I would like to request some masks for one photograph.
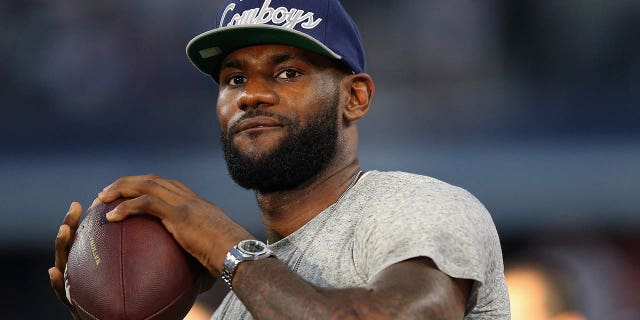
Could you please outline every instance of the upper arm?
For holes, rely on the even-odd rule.
[[[368,284],[372,284],[383,275],[409,261],[418,257],[439,274],[454,279],[469,279],[467,283],[471,289],[465,300],[464,310],[476,312],[498,297],[486,295],[487,289],[498,294],[500,290],[492,290],[497,278],[501,276],[502,260],[498,237],[489,213],[476,198],[464,190],[435,182],[430,188],[428,184],[417,186],[401,192],[408,200],[394,202],[384,197],[384,194],[377,194],[368,215],[364,216],[356,229],[353,253],[354,261],[359,277]],[[394,199],[401,196],[393,194],[388,197]]]
[[[452,278],[438,269],[430,258],[420,257],[396,263],[384,269],[371,279],[370,285],[364,289],[348,289],[343,291],[344,296],[335,291],[327,293],[334,299],[341,300],[343,308],[348,301],[349,316],[343,318],[378,319],[463,319],[471,286],[473,280]]]

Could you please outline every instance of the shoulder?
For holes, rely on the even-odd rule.
[[[356,228],[356,238],[364,243],[379,238],[386,241],[399,242],[415,241],[417,243],[431,243],[438,246],[448,243],[465,244],[494,245],[498,243],[497,231],[490,213],[478,199],[464,189],[427,176],[402,172],[381,172],[373,171],[368,177],[367,183],[363,183],[366,194],[366,203],[361,204],[363,215]]]
[[[496,307],[491,301],[503,301],[506,293],[502,271],[502,256],[498,234],[490,214],[478,199],[466,190],[431,177],[403,172],[382,172],[372,171],[363,182],[366,202],[361,204],[363,215],[355,231],[354,259],[363,277],[368,280],[385,268],[395,263],[416,257],[429,257],[441,271],[454,278],[473,279],[478,285],[473,288],[474,296],[469,304],[492,308]]]
[[[407,207],[417,209],[446,209],[450,213],[457,208],[464,211],[470,210],[473,211],[487,211],[476,197],[466,190],[432,177],[417,174],[398,171],[370,171],[366,177],[366,183],[363,183],[362,191],[372,206],[380,206],[386,209],[390,207],[395,207],[399,209]]]
[[[364,212],[355,231],[356,247],[356,256],[362,263],[363,274],[371,276],[393,263],[420,256],[430,257],[440,270],[453,277],[472,279],[484,284],[496,266],[501,264],[501,251],[496,228],[488,211],[479,200],[466,190],[431,177],[403,172],[374,172],[367,177],[367,202],[361,206]]]
[[[465,189],[455,186],[432,177],[404,172],[381,172],[373,171],[367,184],[367,203],[362,206],[365,212],[359,224],[357,232],[369,234],[374,233],[396,233],[400,230],[407,231],[431,237],[456,238],[468,237],[467,241],[475,241],[483,243],[493,241],[497,232],[490,213],[478,199]]]
[[[366,173],[371,179],[371,180],[389,184],[391,183],[396,184],[402,186],[407,186],[415,184],[424,184],[449,185],[444,182],[432,177],[424,175],[412,173],[401,171],[381,171],[373,170]]]
[[[362,216],[356,228],[356,235],[361,239],[369,239],[373,236],[388,236],[394,237],[400,232],[408,234],[416,234],[427,237],[438,237],[445,239],[469,237],[466,241],[486,242],[492,240],[484,237],[493,238],[496,232],[492,218],[488,211],[479,200],[466,190],[431,177],[403,172],[383,172],[373,171],[365,177],[360,190],[361,194],[358,206],[362,211]]]
[[[401,172],[374,172],[365,177],[363,184],[366,202],[361,204],[363,215],[355,229],[356,255],[363,263],[363,274],[370,276],[392,263],[419,256],[429,257],[438,265],[439,269],[454,277],[474,279],[483,282],[485,269],[494,256],[487,258],[487,248],[492,250],[500,248],[496,230],[489,212],[475,197],[465,190],[431,177]]]

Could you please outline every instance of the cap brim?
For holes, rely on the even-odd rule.
[[[337,54],[323,44],[312,37],[306,34],[293,29],[285,29],[281,27],[270,25],[242,25],[238,26],[223,27],[205,32],[197,36],[190,41],[186,48],[187,54],[191,62],[195,65],[197,69],[204,73],[212,76],[217,82],[221,61],[230,53],[238,49],[245,47],[262,44],[276,44],[289,45],[307,50],[332,58],[341,59],[341,56]]]

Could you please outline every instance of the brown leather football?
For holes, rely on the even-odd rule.
[[[158,219],[146,214],[133,216],[116,223],[109,223],[106,219],[106,214],[123,200],[118,200],[107,204],[102,203],[88,210],[85,217],[79,226],[69,256],[65,272],[65,282],[67,297],[76,308],[84,319],[125,319],[129,320],[142,319],[182,319],[189,311],[200,291],[203,267],[181,247]]]

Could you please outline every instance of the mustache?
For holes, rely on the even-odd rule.
[[[263,109],[257,108],[258,109],[253,109],[243,115],[231,124],[228,128],[226,134],[227,136],[231,136],[236,130],[239,124],[244,120],[252,118],[258,116],[265,116],[275,118],[285,126],[291,126],[295,124],[294,121],[284,116],[267,111]]]

